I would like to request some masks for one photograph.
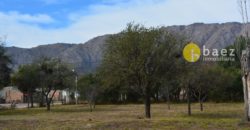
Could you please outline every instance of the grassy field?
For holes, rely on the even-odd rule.
[[[14,129],[18,130],[25,129],[23,130],[34,129],[44,129],[48,130],[53,129],[108,129],[108,130],[113,129],[137,129],[135,130],[144,129],[156,129],[191,130],[201,130],[205,129],[220,130],[234,130],[243,129],[247,130],[250,129],[250,125],[248,124],[242,123],[243,111],[243,103],[221,103],[217,104],[213,103],[207,103],[204,107],[204,112],[199,112],[199,104],[192,104],[192,116],[187,116],[187,104],[174,104],[171,106],[171,110],[167,110],[167,104],[152,104],[152,119],[144,119],[144,109],[143,105],[97,105],[95,111],[90,112],[87,105],[63,105],[53,106],[51,112],[47,112],[44,108],[23,109],[9,110],[0,110],[0,129]]]

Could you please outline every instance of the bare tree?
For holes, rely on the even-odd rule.
[[[249,0],[238,0],[238,2],[239,12],[242,18],[242,22],[244,26],[244,32],[245,34],[244,35],[248,37],[248,32],[247,25],[249,22],[248,9],[249,11],[248,3],[249,5]]]
[[[244,41],[245,43],[243,44],[248,45],[249,43],[249,38],[248,25],[249,21],[248,10],[249,9],[247,5],[250,4],[248,0],[238,0],[238,2],[239,12],[242,18],[243,27],[244,33],[242,37],[241,35],[241,39],[243,38],[246,40]],[[234,47],[236,50],[236,55],[238,59],[241,59],[242,51],[242,44],[237,41],[237,38],[235,44],[234,42]]]
[[[249,98],[248,96],[249,92],[248,88],[249,84],[249,70],[248,68],[250,67],[249,62],[250,55],[249,54],[249,50],[250,48],[248,43],[249,43],[248,27],[247,25],[249,20],[248,13],[248,6],[247,6],[249,2],[248,0],[238,0],[238,2],[240,13],[241,15],[244,28],[244,31],[246,39],[245,43],[247,46],[246,50],[245,50],[242,52],[236,51],[238,54],[236,55],[240,56],[239,54],[241,54],[241,60],[242,76],[243,87],[244,93],[245,111],[245,119],[246,121],[250,121],[249,102]],[[239,50],[239,46],[235,45],[236,50]],[[238,45],[240,45],[239,43]]]

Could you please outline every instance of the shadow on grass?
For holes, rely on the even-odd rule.
[[[33,108],[13,109],[0,109],[0,116],[3,115],[32,115],[46,113],[52,112],[53,113],[75,113],[86,112],[90,112],[90,108],[87,106],[52,106],[50,112],[49,110],[48,112],[46,107],[38,108]],[[115,109],[114,109],[110,107],[106,108],[100,107],[97,106],[92,112],[101,112],[116,111],[120,111]]]
[[[147,129],[152,129],[152,122],[150,121],[142,120],[138,121],[134,120],[135,121],[114,121],[110,122],[100,123],[93,128],[94,129],[107,129],[111,130],[115,129],[130,130],[132,128],[136,130]]]
[[[243,116],[238,113],[194,113],[189,117],[200,118],[205,119],[203,118],[210,119],[224,119],[226,118],[231,119],[240,118]],[[189,116],[184,116],[187,117]]]
[[[91,111],[90,110],[90,108],[84,107],[80,108],[71,108],[73,109],[68,108],[64,109],[66,108],[57,108],[53,109],[52,107],[51,112],[57,112],[68,113],[72,113],[77,112],[75,113],[79,112],[91,112]],[[93,110],[92,112],[104,112],[111,111],[116,111],[116,110],[108,108],[98,108],[98,107],[94,109]]]
[[[1,109],[0,111],[0,115],[31,115],[41,113],[45,113],[46,111],[45,109],[39,108],[31,108],[27,109],[29,108],[25,108],[23,109]]]

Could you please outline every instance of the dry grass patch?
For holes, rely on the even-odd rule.
[[[138,105],[131,104],[127,105],[97,105],[96,109],[92,112],[89,111],[88,105],[65,105],[53,106],[51,112],[47,112],[44,108],[22,109],[10,110],[0,110],[0,129],[15,129],[19,130],[36,129],[44,129],[48,130],[59,129],[115,129],[134,130],[143,129],[156,129],[154,130],[163,129],[186,130],[194,130],[192,129],[201,130],[206,129],[223,130],[250,129],[250,124],[241,124],[243,115],[243,103],[206,103],[203,113],[199,111],[199,104],[192,104],[192,116],[187,116],[187,104],[174,104],[171,106],[171,110],[167,110],[167,104],[152,104],[152,119],[144,119],[144,107],[142,104]]]

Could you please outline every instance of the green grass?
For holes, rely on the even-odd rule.
[[[17,129],[15,130],[42,129],[50,130],[57,129],[109,129],[122,129],[126,130],[135,129],[135,130],[142,129],[152,129],[159,130],[157,129],[190,130],[201,130],[205,129],[220,130],[227,130],[250,129],[250,124],[242,123],[243,111],[243,103],[205,103],[203,112],[199,112],[199,104],[192,104],[192,116],[187,116],[187,104],[174,104],[171,106],[171,110],[167,110],[167,104],[152,104],[152,119],[144,119],[144,105],[97,105],[95,110],[92,112],[89,111],[88,105],[63,105],[53,106],[51,112],[47,112],[44,108],[22,109],[8,110],[0,110],[0,129]]]

